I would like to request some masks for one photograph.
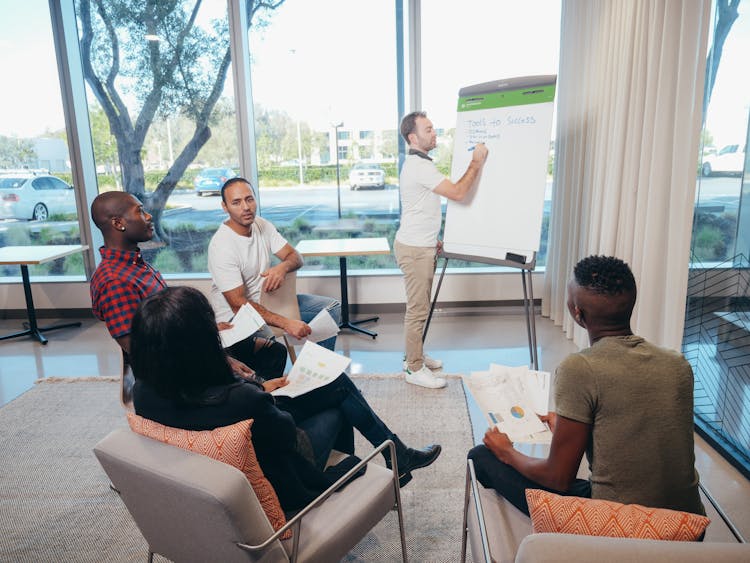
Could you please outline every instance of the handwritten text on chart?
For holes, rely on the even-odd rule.
[[[506,127],[522,125],[531,125],[536,124],[536,118],[532,115],[509,115],[502,119],[498,118],[490,119],[485,118],[473,119],[466,119],[465,124],[467,135],[466,143],[473,144],[500,139],[502,127]]]

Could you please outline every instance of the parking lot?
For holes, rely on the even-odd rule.
[[[259,189],[260,214],[282,227],[299,218],[312,225],[337,220],[339,204],[336,185],[273,187]],[[342,185],[339,193],[342,217],[358,217],[384,221],[397,220],[399,211],[398,186],[390,184],[383,189],[362,189],[354,191],[347,185]],[[199,196],[192,190],[176,190],[168,200],[168,208],[164,217],[165,225],[190,222],[198,227],[219,224],[226,216],[221,207],[220,196]],[[696,202],[701,208],[717,212],[736,212],[739,206],[740,178],[728,176],[699,178],[700,200]],[[47,228],[68,228],[74,221],[32,221],[0,220],[0,231],[7,229],[10,225],[23,225],[32,230],[37,230],[43,225]],[[551,194],[552,182],[548,182],[546,193],[548,200]],[[545,210],[550,208],[550,201],[546,201]]]

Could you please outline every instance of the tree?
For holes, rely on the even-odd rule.
[[[0,169],[7,168],[20,168],[27,167],[29,163],[36,155],[33,144],[30,140],[4,136],[0,135]]]
[[[231,59],[226,19],[211,21],[211,29],[204,29],[196,24],[202,2],[197,0],[79,0],[79,18],[84,76],[109,121],[110,130],[117,140],[117,152],[125,191],[141,198],[147,210],[152,214],[157,237],[163,240],[167,238],[161,226],[161,217],[168,198],[187,168],[212,135],[211,127],[214,123],[213,111],[222,94]],[[155,119],[181,114],[195,123],[192,134],[152,193],[146,194],[142,156],[147,135]],[[271,13],[286,0],[247,0],[247,20],[249,26],[262,27],[267,25]]]
[[[97,164],[104,166],[109,173],[115,174],[115,182],[118,183],[116,172],[117,158],[117,142],[113,135],[111,134],[107,117],[103,110],[98,106],[90,106],[89,110],[94,156]]]
[[[286,112],[278,110],[269,110],[259,105],[255,105],[256,145],[259,161],[259,166],[263,167],[280,164],[285,158],[285,154],[294,154],[296,158],[296,127],[292,119]],[[294,149],[291,153],[290,142],[286,139],[293,134]]]
[[[706,63],[706,71],[704,87],[703,112],[703,122],[705,124],[706,114],[710,101],[723,50],[723,46],[730,31],[739,14],[738,7],[740,0],[716,0],[717,12],[715,27],[712,46],[709,50]]]

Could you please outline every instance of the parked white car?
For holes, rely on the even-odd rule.
[[[741,174],[744,168],[745,160],[745,149],[739,144],[733,144],[725,146],[715,154],[710,156],[705,157],[701,166],[701,174],[706,177],[716,173],[733,174]]]
[[[53,214],[76,214],[75,197],[73,187],[57,177],[46,174],[20,173],[0,173],[0,219],[27,219],[45,221]]]
[[[349,175],[349,183],[352,190],[356,190],[364,187],[385,188],[385,172],[382,166],[377,164],[360,162],[354,165],[351,169]]]

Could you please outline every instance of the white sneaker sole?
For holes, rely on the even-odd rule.
[[[436,364],[428,365],[427,363],[423,364],[429,369],[435,371],[440,370],[443,368],[443,364],[441,360],[438,364]],[[403,362],[403,367],[404,373],[408,368],[408,363],[405,359]]]

